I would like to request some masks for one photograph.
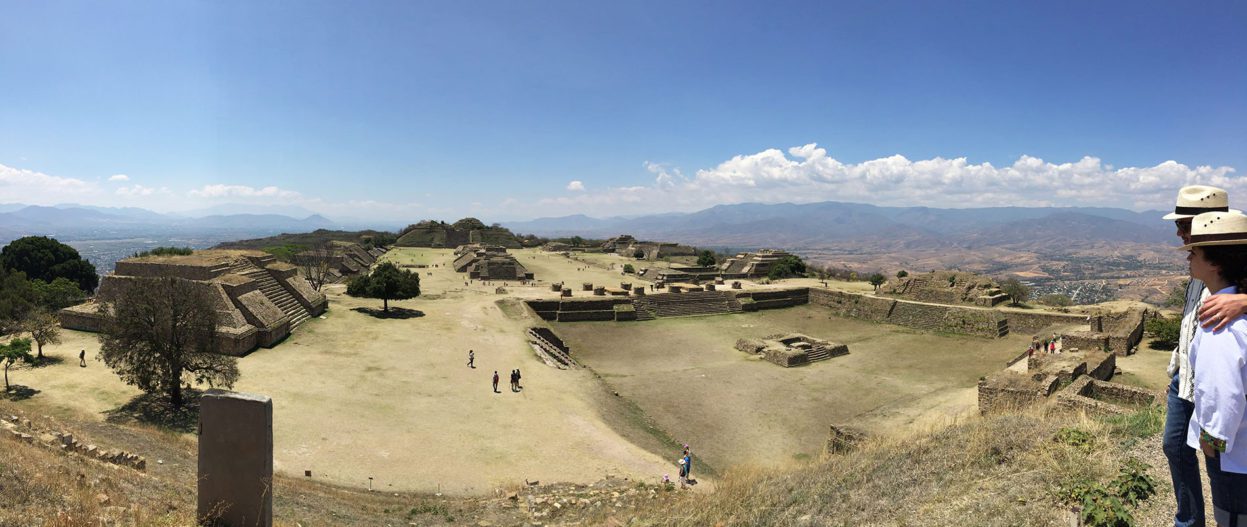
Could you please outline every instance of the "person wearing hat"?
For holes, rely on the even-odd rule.
[[[1188,426],[1186,444],[1203,452],[1213,500],[1215,521],[1220,526],[1247,526],[1247,395],[1247,318],[1238,316],[1228,322],[1222,330],[1205,327],[1198,328],[1189,348],[1190,367],[1193,371],[1193,413]],[[1189,251],[1190,272],[1192,279],[1202,281],[1213,296],[1247,291],[1247,216],[1237,211],[1201,213],[1193,218],[1188,241],[1181,249]]]
[[[1202,486],[1196,452],[1187,446],[1187,432],[1194,408],[1193,383],[1194,373],[1189,360],[1190,345],[1198,329],[1197,317],[1201,303],[1210,296],[1202,281],[1192,277],[1187,286],[1178,344],[1172,353],[1167,372],[1171,379],[1166,398],[1166,419],[1162,439],[1162,448],[1168,462],[1177,506],[1174,522],[1175,527],[1201,526],[1205,524]],[[1200,213],[1229,212],[1227,191],[1219,188],[1194,184],[1180,189],[1174,211],[1162,218],[1176,223],[1178,236],[1184,245],[1189,244],[1193,218]],[[1244,313],[1240,311],[1233,313],[1221,313],[1221,317],[1235,318]]]

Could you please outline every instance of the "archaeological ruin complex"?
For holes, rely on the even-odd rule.
[[[759,278],[768,276],[773,266],[782,259],[793,255],[781,250],[763,250],[752,253],[741,253],[729,258],[719,266],[720,274],[726,278]]]
[[[880,288],[881,294],[915,301],[957,305],[971,305],[991,307],[1010,299],[992,279],[971,273],[951,271],[934,271],[929,273],[914,275],[889,281]]]
[[[476,244],[469,244],[456,247],[453,267],[456,272],[467,273],[471,279],[490,280],[530,280],[535,276],[512,255],[508,253],[506,247],[496,245]]]
[[[367,273],[372,264],[387,251],[381,247],[366,248],[358,243],[341,241],[331,241],[320,249],[305,251],[295,254],[295,261],[301,265],[305,263],[314,265],[323,259],[328,265],[328,271],[329,276],[325,283],[343,283],[347,278],[361,274]]]
[[[188,280],[208,290],[215,303],[219,317],[218,348],[222,354],[242,356],[259,346],[270,347],[279,342],[308,318],[322,314],[328,306],[325,296],[311,287],[294,265],[278,261],[269,253],[245,250],[201,250],[189,255],[136,257],[118,261],[114,273],[103,277],[95,300],[59,311],[59,317],[64,328],[99,332],[104,320],[99,305],[111,303],[123,289],[146,279],[174,277]]]
[[[696,248],[676,243],[664,242],[640,241],[630,235],[624,234],[609,239],[600,246],[603,252],[612,252],[630,258],[636,257],[637,252],[643,254],[640,258],[648,260],[657,260],[665,257],[692,256],[696,255]]]

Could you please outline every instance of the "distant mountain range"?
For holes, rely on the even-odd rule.
[[[67,239],[103,239],[114,237],[188,232],[218,234],[237,233],[241,238],[285,232],[305,232],[323,228],[340,228],[339,224],[313,213],[301,218],[271,213],[258,214],[254,213],[213,214],[209,213],[199,216],[184,214],[163,214],[140,208],[115,208],[68,204],[47,207],[16,204],[0,204],[0,244],[25,235],[52,235]]]
[[[923,207],[884,207],[855,203],[825,202],[808,204],[748,204],[722,205],[696,212],[631,217],[595,218],[579,215],[503,223],[514,232],[544,236],[576,236],[602,238],[627,233],[642,239],[678,242],[708,247],[812,249],[853,246],[875,249],[919,249],[999,247],[1050,247],[1068,249],[1109,242],[1172,244],[1174,240],[1172,223],[1159,219],[1165,213],[1157,211],[1136,212],[1123,209],[1082,207],[1060,208],[1001,207],[968,209],[942,209]]]

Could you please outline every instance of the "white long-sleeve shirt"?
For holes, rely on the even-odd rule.
[[[1180,325],[1180,334],[1178,345],[1172,353],[1168,371],[1169,377],[1178,374],[1178,396],[1188,402],[1193,401],[1193,393],[1192,389],[1194,374],[1189,356],[1190,347],[1199,327],[1198,316],[1198,310],[1204,299],[1211,295],[1202,281],[1192,278],[1189,282],[1187,287],[1183,313]]]
[[[1243,418],[1247,410],[1247,318],[1239,316],[1221,330],[1214,332],[1206,328],[1199,328],[1190,349],[1190,359],[1194,374],[1193,390],[1194,396],[1194,412],[1188,428],[1187,441],[1189,446],[1198,449],[1201,430],[1216,438],[1226,440],[1226,451],[1219,455],[1222,471],[1247,474],[1247,431],[1247,421]],[[1237,288],[1233,286],[1220,290],[1215,294],[1236,294]]]

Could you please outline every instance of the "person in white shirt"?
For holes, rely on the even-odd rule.
[[[1194,408],[1187,432],[1187,445],[1203,452],[1214,505],[1214,517],[1218,526],[1247,526],[1247,318],[1236,316],[1221,329],[1201,327],[1196,330],[1189,351],[1189,366],[1193,372],[1192,388]],[[1202,281],[1213,296],[1238,294],[1240,290],[1247,291],[1247,216],[1237,211],[1203,213],[1193,218],[1188,243],[1181,248],[1188,251],[1191,279]]]

